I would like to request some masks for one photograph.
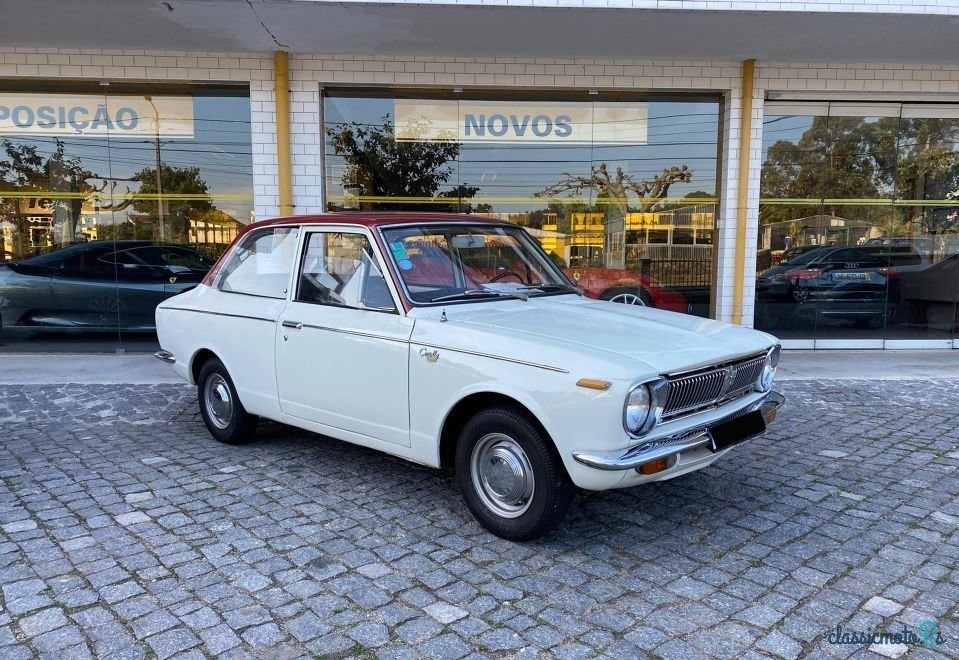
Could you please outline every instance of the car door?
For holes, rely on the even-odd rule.
[[[119,250],[111,255],[101,257],[101,261],[115,264],[116,269],[120,327],[129,330],[139,330],[152,329],[155,324],[155,308],[165,298],[164,289],[166,278],[162,270],[144,260],[143,248],[128,248]]]
[[[299,266],[291,299],[283,312],[276,340],[276,372],[280,408],[286,414],[324,425],[330,428],[404,446],[410,446],[408,396],[409,340],[414,322],[399,312],[382,263],[368,235],[358,230],[323,229],[309,232],[303,237]]]
[[[83,327],[95,330],[114,330],[120,325],[120,304],[118,298],[116,264],[102,258],[114,253],[113,243],[109,241],[97,241],[72,250],[53,271],[51,283],[55,306],[44,323],[69,327]]]

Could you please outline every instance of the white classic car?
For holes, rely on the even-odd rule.
[[[436,467],[452,467],[468,507],[483,526],[506,539],[529,540],[555,527],[567,513],[575,486],[589,490],[619,488],[673,478],[711,464],[736,444],[763,432],[784,398],[771,390],[781,347],[773,336],[745,328],[672,312],[584,298],[530,235],[517,226],[468,215],[355,213],[279,219],[251,224],[234,242],[199,287],[161,302],[155,315],[163,360],[198,389],[201,414],[214,438],[230,444],[250,439],[260,416]]]

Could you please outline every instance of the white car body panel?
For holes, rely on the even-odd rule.
[[[629,388],[640,380],[763,353],[777,342],[771,335],[711,320],[643,307],[584,299],[574,294],[455,303],[413,308],[404,314],[399,293],[392,281],[388,282],[400,312],[396,314],[256,297],[221,291],[204,284],[164,302],[157,307],[157,329],[162,348],[174,355],[176,373],[193,383],[192,361],[201,350],[212,351],[229,371],[243,406],[251,413],[432,466],[441,465],[440,436],[450,411],[468,396],[491,393],[513,399],[534,415],[553,441],[574,484],[597,491],[668,478],[706,466],[726,453],[702,449],[686,453],[664,473],[643,476],[634,470],[604,471],[576,462],[572,452],[585,449],[600,451],[625,450],[639,442],[623,428],[623,405]],[[703,422],[712,421],[765,396],[757,391],[724,406],[658,425],[644,440],[661,437]],[[372,231],[362,226],[314,224],[299,234],[300,246],[310,230],[362,232],[377,246]],[[607,390],[586,389],[575,384],[582,378],[601,379],[611,384]],[[282,321],[301,323],[303,327],[283,327]]]

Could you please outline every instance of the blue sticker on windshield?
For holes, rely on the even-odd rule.
[[[403,258],[398,262],[399,266],[403,271],[409,270],[413,268],[412,262],[408,259]]]
[[[393,251],[394,257],[398,260],[403,260],[408,258],[408,254],[406,250],[401,246],[398,248],[394,248]]]

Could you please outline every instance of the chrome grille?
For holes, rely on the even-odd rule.
[[[765,353],[726,364],[705,368],[692,374],[668,377],[667,394],[662,418],[666,420],[743,394],[758,378],[764,365]]]

